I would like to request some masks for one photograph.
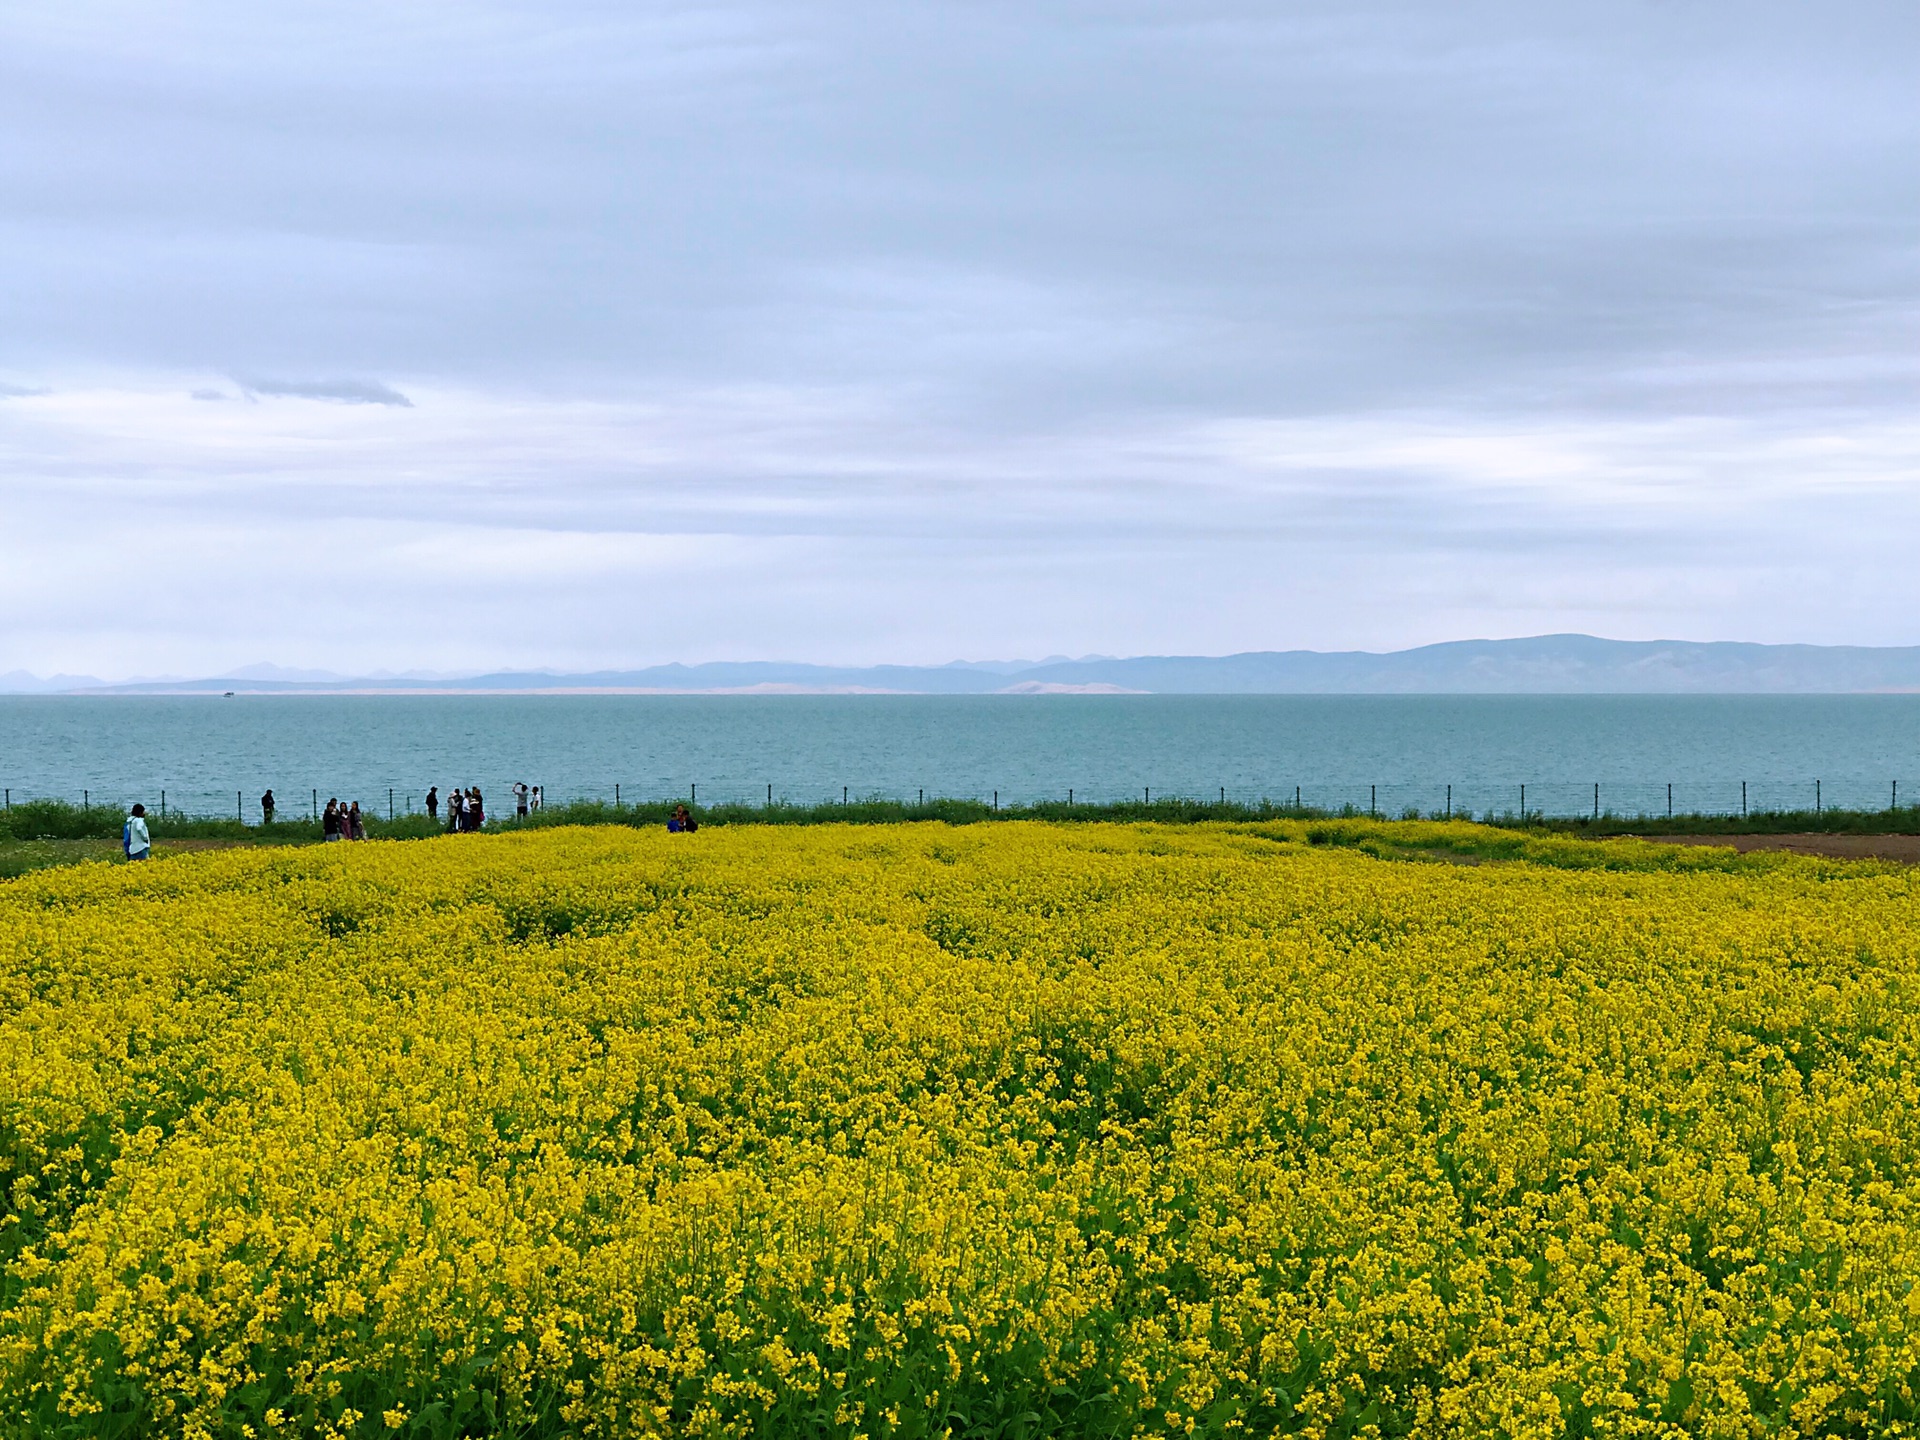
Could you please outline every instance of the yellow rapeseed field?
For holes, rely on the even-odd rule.
[[[1920,1381],[1920,899],[1907,872],[1798,859],[1537,841],[1520,864],[1423,862],[1470,827],[1270,824],[1177,827],[1017,825],[706,829],[690,837],[612,828],[201,855],[134,866],[86,865],[0,884],[0,1432],[9,1435],[1508,1435],[1911,1436]]]

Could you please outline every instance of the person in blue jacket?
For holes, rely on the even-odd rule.
[[[151,842],[145,815],[144,805],[135,803],[123,828],[123,850],[127,859],[131,861],[144,861],[150,857]]]

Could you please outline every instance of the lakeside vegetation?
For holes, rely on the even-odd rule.
[[[972,799],[938,798],[921,802],[851,797],[846,802],[688,805],[702,826],[943,823],[956,826],[1029,820],[1063,823],[1158,823],[1171,824],[1404,820],[1469,822],[1484,832],[1470,848],[1450,841],[1453,852],[1498,859],[1519,851],[1496,833],[1556,835],[1593,839],[1652,835],[1727,836],[1782,834],[1920,835],[1920,806],[1877,810],[1757,811],[1747,814],[1626,815],[1603,811],[1597,818],[1490,812],[1477,816],[1411,810],[1370,817],[1362,806],[1329,810],[1283,804],[1173,797],[1072,804],[1057,800],[1003,805]],[[0,878],[84,860],[119,861],[123,807],[34,799],[0,810]],[[323,839],[320,823],[304,816],[284,817],[268,825],[225,817],[174,813],[147,816],[157,852],[237,846],[317,844]],[[486,825],[491,834],[565,826],[663,827],[679,799],[621,804],[592,800],[555,804],[526,817],[492,815]],[[428,839],[446,832],[444,823],[417,813],[386,819],[369,811],[365,820],[368,839]]]
[[[1602,839],[1635,835],[1920,835],[1920,806],[1864,810],[1754,810],[1749,814],[1715,814],[1560,816],[1499,812],[1446,814],[1413,810],[1370,816],[1361,805],[1332,810],[1287,804],[1164,797],[1150,801],[995,803],[973,799],[933,799],[919,803],[874,797],[849,797],[848,803],[690,804],[672,798],[624,805],[591,800],[550,805],[529,816],[491,816],[488,832],[579,826],[662,827],[676,804],[686,804],[701,826],[889,826],[934,820],[952,827],[1036,819],[1061,824],[1195,824],[1281,820],[1453,820],[1489,830]],[[117,860],[125,809],[115,804],[72,805],[63,801],[20,801],[0,812],[0,878],[85,860]],[[147,815],[157,852],[241,845],[317,845],[323,838],[318,821],[284,814],[269,826],[225,817],[175,813]],[[445,824],[411,813],[389,820],[368,812],[368,839],[428,839],[445,832]],[[1496,859],[1514,848],[1491,833],[1476,840],[1475,853]]]
[[[1749,813],[1630,814],[1603,810],[1597,817],[1548,815],[1538,812],[1403,809],[1370,814],[1365,806],[1322,807],[1173,796],[1092,802],[1049,800],[1005,804],[972,798],[937,798],[919,801],[853,796],[846,801],[700,804],[677,797],[624,803],[587,799],[554,804],[525,817],[491,811],[486,827],[493,832],[571,825],[661,826],[677,806],[686,806],[702,825],[894,824],[927,821],[961,824],[1014,821],[1187,823],[1289,819],[1443,820],[1581,835],[1804,833],[1920,834],[1920,805],[1875,809],[1756,809]],[[36,800],[16,802],[0,814],[0,841],[117,839],[127,811],[124,806]],[[153,837],[300,844],[321,840],[318,821],[284,812],[270,825],[218,815],[157,814],[150,809],[147,819]],[[445,823],[414,812],[390,820],[369,810],[365,818],[369,838],[427,838],[445,831]]]

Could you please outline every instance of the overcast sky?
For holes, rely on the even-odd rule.
[[[91,3],[0,9],[0,670],[199,674],[256,660],[358,670],[779,658],[838,662],[1358,647],[1573,630],[1623,637],[1920,644],[1920,10],[1911,1],[1506,3],[816,3]]]

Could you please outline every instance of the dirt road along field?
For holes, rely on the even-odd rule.
[[[1911,864],[1920,863],[1920,835],[1902,834],[1852,834],[1785,833],[1781,834],[1683,835],[1648,834],[1639,838],[1659,843],[1731,847],[1743,853],[1758,850],[1771,850],[1844,859],[1882,859]]]

